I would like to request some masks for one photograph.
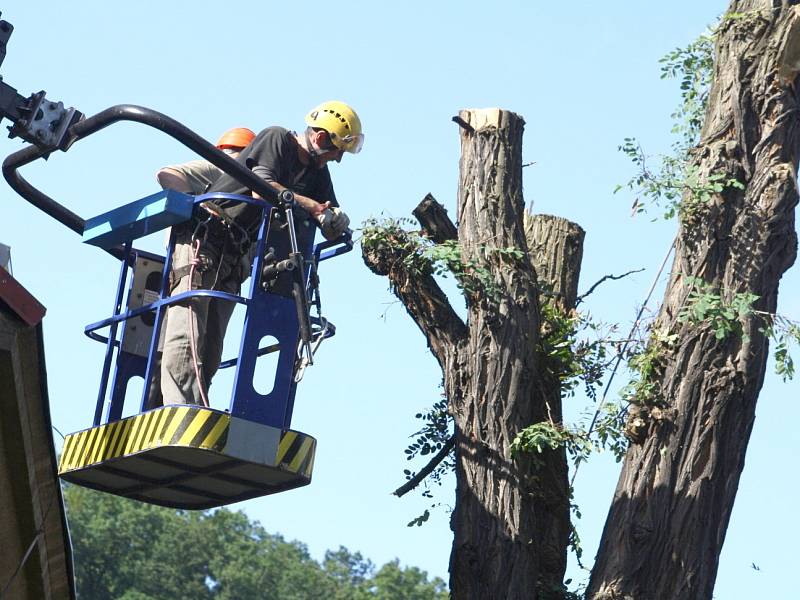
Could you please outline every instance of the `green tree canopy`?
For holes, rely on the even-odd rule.
[[[244,513],[222,509],[204,512],[193,512],[160,508],[74,486],[65,486],[65,497],[75,562],[76,582],[79,598],[94,600],[250,600],[255,599],[274,600],[442,600],[449,597],[445,584],[438,576],[429,580],[427,573],[414,567],[402,568],[396,559],[378,569],[358,552],[353,553],[343,547],[326,553],[321,564],[313,559],[304,545],[267,532],[258,522],[250,521]]]

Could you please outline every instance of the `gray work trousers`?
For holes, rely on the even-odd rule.
[[[235,306],[234,302],[214,298],[198,297],[169,306],[166,317],[161,368],[161,389],[164,405],[175,404],[202,404],[201,385],[206,392],[220,364],[225,332]],[[191,242],[191,233],[187,226],[186,231],[176,232],[176,245],[173,255],[172,270],[177,276],[172,283],[171,296],[192,289],[210,289],[239,295],[242,278],[242,258],[240,253],[227,249],[225,244],[201,243],[199,258],[201,264],[196,267],[190,287],[188,267],[194,255],[194,249]],[[193,330],[196,350],[192,351],[191,336]],[[200,375],[200,382],[197,377],[197,370]]]

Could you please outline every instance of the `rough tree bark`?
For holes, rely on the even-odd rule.
[[[570,517],[570,487],[568,479],[568,465],[565,447],[546,449],[535,462],[532,473],[535,479],[537,491],[534,506],[536,521],[536,538],[540,569],[539,582],[540,598],[560,598],[566,567],[571,524]],[[585,233],[578,225],[560,217],[548,215],[533,215],[525,213],[524,225],[528,246],[540,287],[539,306],[549,305],[551,309],[567,315],[575,309]],[[537,382],[531,400],[534,412],[533,423],[548,421],[558,426],[563,422],[562,392],[558,365],[551,365],[546,357],[542,357],[537,374]],[[540,333],[547,335],[550,324],[544,319],[540,319]]]
[[[429,272],[414,266],[414,247],[405,233],[393,230],[386,239],[371,239],[366,233],[362,245],[365,264],[377,274],[388,276],[393,290],[422,331],[443,372],[445,393],[455,422],[456,500],[452,521],[454,540],[450,569],[452,597],[459,599],[526,599],[536,597],[537,584],[560,586],[563,579],[569,530],[569,501],[564,452],[546,454],[536,469],[528,457],[511,459],[509,445],[521,428],[549,418],[560,424],[561,407],[558,383],[539,366],[539,292],[534,264],[545,272],[550,290],[547,301],[571,308],[575,302],[583,233],[562,219],[543,216],[538,224],[525,223],[521,163],[522,119],[513,113],[495,109],[460,112],[462,148],[458,203],[459,228],[457,232],[462,261],[475,267],[462,275],[468,307],[468,325],[459,318]],[[452,238],[456,231],[443,212],[431,207],[427,197],[414,213],[438,243]],[[529,254],[526,234],[548,238],[535,257]],[[492,288],[476,290],[470,285],[479,270],[488,275]],[[521,260],[502,250],[513,248],[524,252]],[[568,278],[557,272],[564,267],[573,270]]]
[[[488,268],[502,295],[495,300],[476,294],[469,303],[468,334],[459,353],[459,364],[445,371],[445,387],[456,429],[456,500],[451,522],[455,537],[450,562],[451,589],[455,598],[524,598],[536,587],[538,566],[535,550],[534,487],[529,477],[529,459],[514,461],[509,456],[509,445],[519,431],[533,422],[534,413],[530,400],[534,384],[539,325],[535,273],[529,260],[508,261],[493,250],[504,248],[528,249],[523,228],[524,201],[522,191],[521,145],[524,121],[513,113],[497,111],[462,111],[460,116],[471,128],[461,128],[462,149],[458,196],[459,240],[463,259]]]
[[[754,315],[743,321],[744,336],[730,335],[719,341],[707,324],[680,323],[677,317],[688,293],[687,276],[696,276],[712,284],[727,300],[742,292],[758,293],[757,310],[775,312],[779,280],[796,258],[795,207],[797,203],[798,102],[795,88],[800,46],[797,1],[733,0],[718,32],[714,79],[700,143],[692,158],[702,174],[725,173],[745,184],[745,190],[730,188],[681,223],[671,275],[654,330],[678,335],[677,341],[659,348],[658,402],[633,406],[640,422],[624,462],[587,594],[592,600],[711,599],[718,565],[718,561],[743,466],[757,399],[766,368],[768,341],[759,329],[764,324]]]
[[[574,309],[577,301],[579,277],[583,253],[584,230],[578,225],[566,219],[550,215],[534,215],[526,212],[524,220],[525,233],[530,253],[538,278],[545,290],[545,298],[549,298],[567,312]]]

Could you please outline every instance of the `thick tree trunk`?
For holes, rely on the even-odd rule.
[[[745,190],[729,188],[681,225],[671,277],[653,330],[678,335],[677,341],[659,348],[658,400],[632,407],[645,425],[638,428],[642,436],[628,450],[590,582],[589,599],[711,599],[720,555],[754,419],[755,403],[764,378],[768,349],[759,318],[750,315],[743,323],[744,336],[730,335],[719,341],[708,324],[679,323],[677,317],[688,296],[687,276],[696,276],[712,284],[729,301],[735,293],[758,293],[757,310],[775,312],[780,277],[795,260],[797,246],[793,211],[797,203],[796,168],[800,137],[797,126],[798,104],[793,83],[800,58],[796,2],[737,0],[730,5],[731,18],[723,19],[718,35],[714,81],[701,140],[693,159],[701,174],[723,173],[745,183]]]
[[[496,110],[461,112],[462,154],[458,209],[461,226],[457,231],[443,208],[428,195],[414,211],[424,233],[439,244],[457,237],[467,271],[459,276],[469,305],[468,326],[460,320],[427,270],[414,265],[415,244],[408,234],[394,227],[366,234],[361,246],[365,263],[375,273],[388,276],[391,286],[427,339],[430,348],[442,368],[450,412],[454,416],[457,490],[452,526],[455,535],[451,560],[451,590],[453,599],[525,599],[554,597],[536,590],[562,589],[570,527],[566,455],[563,451],[546,453],[534,463],[529,458],[511,459],[508,446],[521,429],[541,420],[561,424],[560,381],[546,364],[540,365],[539,336],[539,301],[568,312],[575,304],[584,231],[562,218],[525,215],[521,190],[521,145],[523,120],[515,114]],[[537,285],[536,268],[540,268],[545,278]],[[508,250],[522,251],[521,259]]]
[[[498,110],[462,111],[459,117],[470,126],[461,129],[462,150],[458,202],[459,239],[463,258],[490,272],[492,280],[501,292],[493,299],[487,289],[472,295],[469,305],[469,336],[460,352],[458,367],[445,371],[445,390],[450,400],[456,434],[456,501],[451,523],[455,538],[450,562],[451,590],[453,598],[475,600],[490,598],[522,599],[534,597],[538,574],[535,538],[534,483],[530,476],[530,459],[511,460],[509,445],[519,431],[535,421],[531,399],[536,371],[536,351],[539,327],[535,274],[528,258],[523,219],[521,151],[523,120],[513,113]],[[522,248],[526,256],[521,260],[508,259],[496,249]]]
[[[536,539],[539,562],[539,598],[560,598],[566,569],[570,531],[570,498],[566,449],[561,447],[555,450],[546,449],[535,463],[533,473],[537,483],[534,510],[536,517]],[[539,298],[540,306],[550,305],[551,310],[566,314],[575,308],[585,232],[576,224],[557,216],[525,214],[524,224],[528,246],[540,289]],[[561,426],[563,418],[561,381],[558,376],[559,365],[548,365],[547,357],[542,355],[533,394],[534,423],[548,421]],[[541,335],[547,335],[550,324],[545,320],[540,320]]]

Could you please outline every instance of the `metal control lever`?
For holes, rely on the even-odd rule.
[[[317,334],[311,349],[312,353],[312,358],[321,345],[322,341],[327,338],[330,330],[332,329],[327,322],[323,318],[324,326]],[[313,364],[313,360],[310,360],[306,357],[299,357],[299,361],[293,382],[298,383],[302,380],[306,367]]]
[[[288,260],[294,263],[294,269],[290,269],[293,275],[292,282],[292,294],[295,302],[300,332],[300,339],[305,349],[308,364],[313,364],[313,350],[311,345],[312,339],[309,307],[305,284],[305,261],[298,249],[297,239],[293,215],[293,209],[295,204],[294,195],[290,190],[284,190],[279,194],[279,199],[283,206],[286,217],[289,234],[291,251]]]

